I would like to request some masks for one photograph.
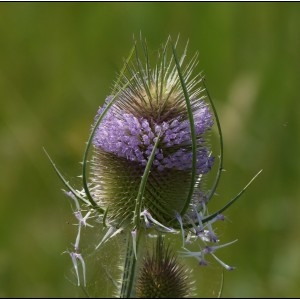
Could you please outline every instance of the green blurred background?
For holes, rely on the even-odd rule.
[[[58,165],[73,182],[80,173],[80,164],[90,127],[98,107],[109,93],[117,72],[122,67],[122,58],[127,56],[132,45],[132,36],[141,33],[147,38],[150,49],[156,50],[169,35],[181,34],[182,41],[190,39],[190,53],[200,50],[200,69],[205,73],[209,90],[215,102],[223,128],[225,145],[225,170],[218,191],[219,196],[211,204],[212,209],[219,207],[236,194],[258,170],[263,169],[262,173],[239,202],[226,213],[227,221],[221,237],[223,242],[239,238],[237,243],[218,252],[220,258],[238,269],[225,273],[224,297],[300,297],[300,188],[299,179],[300,161],[299,157],[300,107],[299,91],[300,77],[300,3],[0,3],[0,165],[1,169],[0,192],[0,297],[75,297],[83,295],[65,277],[71,266],[69,255],[61,255],[72,243],[76,234],[69,202],[60,190],[62,186],[41,148],[46,147]]]

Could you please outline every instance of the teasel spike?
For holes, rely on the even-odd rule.
[[[165,244],[164,237],[159,233],[151,254],[148,252],[144,258],[137,275],[136,294],[134,295],[138,298],[184,298],[191,297],[193,292],[193,282],[190,277],[190,271],[178,261],[176,254],[172,251],[170,247]]]

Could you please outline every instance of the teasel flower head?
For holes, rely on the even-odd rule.
[[[193,287],[194,282],[191,279],[191,272],[184,265],[179,262],[175,252],[167,245],[166,245],[163,237],[159,236],[156,240],[156,244],[153,248],[152,254],[148,251],[142,262],[138,272],[135,296],[138,298],[161,298],[165,299],[184,298],[192,297],[194,288]]]
[[[145,257],[140,268],[141,246],[142,235],[149,235],[153,230],[158,237],[162,234],[176,234],[182,237],[181,251],[176,251],[183,257],[191,257],[197,259],[199,265],[207,265],[205,257],[209,254],[228,270],[233,269],[215,256],[215,251],[228,245],[233,242],[221,244],[213,228],[214,223],[224,219],[222,213],[237,200],[260,172],[249,182],[247,186],[222,208],[213,214],[208,213],[207,205],[215,193],[223,170],[223,147],[221,127],[214,105],[206,89],[203,77],[196,70],[199,55],[195,54],[189,61],[186,47],[179,59],[177,55],[177,44],[169,38],[162,48],[154,62],[150,58],[146,42],[141,40],[141,49],[135,44],[109,95],[97,112],[83,158],[82,169],[82,181],[83,189],[77,191],[62,175],[46,151],[55,170],[68,190],[66,194],[72,199],[74,215],[78,222],[77,236],[72,250],[65,251],[71,256],[79,286],[86,285],[86,264],[80,248],[81,232],[83,228],[100,226],[106,230],[96,249],[121,232],[126,234],[126,252],[122,278],[119,292],[121,297],[126,298],[134,296],[134,289],[139,297],[185,297],[190,295],[191,288],[187,281],[187,270],[177,262],[173,249],[166,247],[162,239],[157,237],[157,249]],[[203,181],[214,165],[214,157],[208,136],[215,120],[220,140],[219,163],[215,180],[210,189],[203,190]],[[137,286],[133,284],[137,277]],[[80,267],[83,273],[80,277]]]
[[[105,104],[100,108],[96,117],[95,132],[93,138],[94,151],[92,179],[93,183],[93,193],[95,200],[98,205],[107,209],[107,221],[115,227],[135,227],[134,221],[145,209],[153,219],[164,226],[170,227],[176,221],[176,212],[183,214],[189,210],[195,187],[200,187],[202,176],[211,170],[214,159],[210,152],[210,147],[207,141],[207,133],[213,125],[213,117],[210,107],[205,101],[201,75],[193,73],[197,63],[197,54],[185,64],[186,48],[179,62],[183,70],[180,79],[174,57],[168,50],[170,46],[169,41],[163,48],[155,64],[151,65],[145,43],[143,50],[144,60],[140,56],[135,45],[133,56],[125,65],[125,70],[121,75],[111,95],[107,97]],[[154,154],[139,210],[135,209],[139,191],[140,182],[153,150]],[[189,96],[188,103],[182,85],[182,79],[185,83],[187,92]],[[101,123],[96,122],[102,117]]]

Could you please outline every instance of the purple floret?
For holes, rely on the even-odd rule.
[[[122,157],[134,162],[138,162],[140,165],[145,166],[155,143],[157,137],[161,132],[161,140],[156,151],[153,164],[160,171],[167,169],[186,170],[191,169],[192,165],[191,137],[190,130],[189,121],[181,116],[157,124],[154,120],[149,120],[144,117],[137,117],[130,113],[118,109],[113,105],[108,111],[96,131],[93,141],[94,146],[106,152],[112,153],[119,157]],[[204,102],[201,102],[198,109],[194,113],[194,119],[197,138],[197,174],[203,174],[209,171],[213,163],[213,158],[209,156],[209,150],[204,146],[203,134],[210,129],[213,123],[211,112]],[[109,101],[111,101],[112,97],[108,97],[103,107],[99,109],[96,119],[98,118]]]

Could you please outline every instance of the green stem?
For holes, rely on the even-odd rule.
[[[134,227],[135,229],[139,230],[140,226],[140,221],[141,207],[143,202],[143,198],[146,186],[151,169],[153,161],[155,156],[155,152],[157,148],[160,141],[161,136],[160,132],[157,137],[157,139],[154,145],[151,153],[148,159],[148,161],[143,174],[142,177],[141,183],[140,183],[137,197],[136,202],[133,221]]]
[[[160,139],[161,135],[160,132],[153,148],[147,164],[145,168],[139,188],[138,195],[136,200],[136,204],[133,221],[134,226],[134,230],[136,230],[136,241],[134,241],[131,235],[131,231],[127,233],[126,258],[125,256],[124,270],[120,295],[120,298],[127,298],[134,297],[134,287],[133,285],[135,277],[136,269],[137,257],[139,252],[138,249],[140,237],[140,229],[141,231],[140,223],[140,219],[141,207],[146,185],[150,171],[155,155],[155,150],[157,149]]]
[[[126,254],[124,266],[124,270],[122,280],[122,284],[120,294],[120,298],[133,298],[135,293],[134,290],[135,272],[136,274],[137,257],[136,259],[135,254],[132,237],[130,232],[127,233],[126,242]],[[139,248],[138,247],[139,243],[139,237],[140,235],[138,231],[137,233],[136,248]],[[138,254],[138,250],[136,249],[136,251]]]

